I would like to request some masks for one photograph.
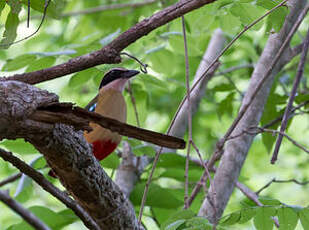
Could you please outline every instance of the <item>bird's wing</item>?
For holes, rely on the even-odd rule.
[[[97,102],[98,98],[98,95],[96,95],[85,107],[85,109],[91,112],[94,112]]]

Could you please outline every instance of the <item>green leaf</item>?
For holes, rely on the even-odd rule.
[[[193,217],[185,222],[187,228],[184,229],[189,230],[196,230],[200,229],[207,230],[211,230],[213,229],[213,225],[209,223],[209,222],[206,218],[202,217]],[[217,226],[218,227],[215,229],[219,230],[223,228]]]
[[[282,207],[277,210],[277,214],[279,219],[280,228],[278,229],[283,230],[294,230],[297,224],[298,220],[298,216],[296,212],[291,208],[287,207]]]
[[[220,27],[221,27],[223,31],[225,31],[229,33],[234,33],[240,29],[241,28],[241,24],[239,19],[232,14],[230,13],[226,13],[226,14],[221,16],[220,19]]]
[[[177,199],[173,194],[173,190],[160,187],[159,185],[152,183],[150,186],[148,194],[148,198],[146,202],[147,207],[148,206],[155,207],[169,209],[174,209],[180,207],[183,203],[183,202]],[[141,183],[136,186],[135,187],[130,196],[130,199],[134,205],[138,206],[141,202],[143,192],[145,187],[145,183]]]
[[[23,54],[25,55],[21,55],[13,59],[7,60],[7,61],[2,68],[2,71],[12,71],[20,69],[29,65],[35,61],[36,59],[36,55],[28,54]]]
[[[24,139],[17,139],[15,140],[5,140],[1,142],[0,141],[0,146],[2,146],[6,148],[9,151],[20,154],[34,154],[39,152],[29,143],[24,141]]]
[[[50,228],[55,229],[59,229],[71,223],[72,219],[66,219],[66,215],[61,215],[61,213],[59,213],[59,214],[50,209],[46,207],[40,206],[33,206],[29,208],[29,212],[30,211],[33,213],[40,219],[50,227]]]
[[[142,128],[147,117],[147,107],[148,93],[140,87],[140,85],[133,83],[131,83],[131,85],[132,93],[135,99],[135,104],[138,115],[139,121]],[[136,115],[135,112],[129,92],[125,97],[128,105],[127,108],[127,123],[130,124],[137,125]]]
[[[134,154],[137,156],[148,155],[146,156],[154,157],[156,152],[154,148],[150,146],[140,145],[138,146],[137,146],[132,149]]]
[[[227,115],[232,116],[233,112],[233,103],[235,94],[236,93],[232,92],[224,99],[219,103],[217,111],[219,118],[221,118],[223,114],[229,114]]]
[[[99,162],[103,168],[108,168],[117,169],[119,165],[120,161],[119,162],[119,157],[114,153],[111,154],[103,160]]]
[[[4,8],[6,4],[6,2],[4,1],[0,1],[0,16],[1,14],[1,13]]]
[[[237,223],[240,219],[241,216],[239,211],[232,213],[225,219],[223,220],[225,221],[221,222],[219,223],[222,224],[224,226],[232,225]]]
[[[60,18],[60,15],[65,7],[65,1],[63,0],[52,0],[54,1],[50,1],[47,10],[47,16],[55,18]],[[35,10],[42,13],[44,12],[44,6],[46,1],[40,0],[31,0],[30,3],[30,7]],[[21,0],[21,3],[27,6],[28,6],[28,0]]]
[[[177,226],[177,227],[181,225],[176,224],[179,223],[183,224],[186,220],[190,219],[195,216],[195,213],[192,211],[188,209],[186,210],[184,210],[178,211],[170,216],[167,221],[162,224],[161,229],[168,229],[168,227]],[[176,227],[175,229],[177,229]]]
[[[257,7],[251,4],[245,3],[239,4],[241,3],[234,3],[230,10],[231,12],[234,16],[239,18],[243,25],[247,25],[251,23],[263,14],[263,12]],[[255,30],[258,30],[262,27],[263,23],[261,22],[260,22],[252,28]]]
[[[261,125],[263,126],[267,124],[274,119],[275,119],[280,115],[280,111],[277,110],[277,105],[281,105],[286,103],[287,97],[279,94],[275,93],[276,85],[274,85],[271,90],[269,97],[268,96],[267,102],[265,106],[261,120]],[[270,152],[276,139],[276,137],[269,133],[262,133],[262,139],[263,143],[267,150],[267,152]],[[277,128],[280,124],[278,121],[277,123],[269,128],[273,129],[277,129]]]
[[[65,209],[57,213],[61,216],[64,217],[65,220],[62,225],[64,225],[62,226],[68,225],[76,221],[79,221],[80,220],[71,209]]]
[[[267,22],[269,25],[268,29],[269,28],[272,28],[276,31],[274,32],[279,32],[284,23],[286,17],[288,13],[288,8],[286,7],[281,7],[277,9],[270,14],[267,20]]]
[[[26,72],[30,72],[43,69],[43,68],[47,68],[52,66],[55,63],[56,59],[55,57],[50,56],[48,57],[43,57],[35,60],[31,62],[28,66],[26,70]]]
[[[166,153],[161,155],[159,161],[157,165],[157,167],[170,168],[179,168],[183,169],[186,161],[185,157],[180,156],[175,154],[176,153]],[[190,169],[196,168],[194,169],[199,169],[201,168],[192,162],[190,162],[189,165]]]
[[[297,95],[295,98],[295,102],[298,104],[303,103],[301,102],[309,101],[309,94],[299,94],[301,95]]]
[[[184,224],[185,220],[176,220],[175,222],[171,223],[163,229],[167,230],[177,230],[178,228],[179,227]]]
[[[24,202],[31,198],[32,194],[33,194],[32,183],[32,178],[29,178],[27,175],[23,174],[22,175],[20,179],[16,190],[14,196],[19,202]],[[39,156],[35,158],[29,163],[31,167],[35,168],[34,167],[34,165],[44,157],[41,155],[39,155]],[[45,164],[46,166],[46,161]]]
[[[240,224],[244,223],[248,221],[253,218],[256,214],[256,209],[255,207],[253,208],[245,208],[241,210],[241,216],[238,222]]]
[[[305,230],[309,230],[309,209],[307,208],[302,209],[299,213],[298,212],[299,216],[303,229]]]
[[[3,38],[0,43],[0,49],[6,49],[10,47],[16,38],[17,36],[17,28],[19,24],[19,20],[18,15],[19,14],[13,13],[12,8],[7,17],[5,25],[5,30],[3,36]]]
[[[260,202],[264,205],[276,206],[281,205],[281,202],[278,200],[273,198],[260,196],[259,199]]]
[[[185,172],[185,168],[183,166],[182,170],[181,168],[169,168],[161,174],[160,173],[160,177],[164,177],[171,178],[181,181],[184,181],[185,177],[184,179]],[[196,169],[190,168],[188,176],[189,176],[189,181],[198,181],[200,178],[203,172],[203,169]]]
[[[272,219],[272,217],[276,215],[276,211],[275,208],[271,207],[261,207],[257,208],[256,216],[254,218],[254,226],[255,226],[257,230],[272,230],[273,228],[274,223]]]
[[[84,84],[90,80],[94,78],[100,77],[100,82],[102,78],[104,73],[97,68],[90,68],[79,72],[78,73],[73,75],[70,79],[69,84],[70,87],[76,87]]]
[[[222,92],[234,90],[236,88],[231,84],[226,83],[222,83],[220,84],[215,86],[212,90],[215,92]]]
[[[19,181],[18,186],[15,192],[14,197],[17,201],[23,203],[27,201],[32,198],[33,192],[33,188],[32,179],[27,176],[24,174],[23,173]]]

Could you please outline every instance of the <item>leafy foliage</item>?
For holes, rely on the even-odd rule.
[[[142,7],[114,9],[91,14],[78,14],[74,16],[65,16],[64,14],[102,5],[125,3],[134,3],[142,1],[110,1],[106,0],[76,1],[53,0],[48,7],[47,18],[38,34],[24,42],[13,45],[9,45],[37,28],[44,9],[44,0],[31,0],[31,28],[25,26],[27,1],[0,1],[1,47],[0,54],[2,75],[12,75],[16,73],[29,72],[47,68],[84,54],[100,49],[133,25],[161,9],[176,2],[171,0],[159,1]],[[149,65],[148,74],[140,75],[133,80],[131,85],[140,121],[142,127],[160,132],[166,131],[175,112],[186,91],[184,78],[185,64],[181,21],[177,19],[157,29],[128,47],[125,51],[132,54]],[[155,224],[145,218],[143,222],[150,229],[178,230],[183,229],[213,229],[207,220],[196,216],[205,195],[201,192],[194,201],[190,210],[183,210],[185,159],[183,151],[176,153],[165,153],[161,155],[148,196],[145,213]],[[193,137],[202,154],[203,159],[207,159],[212,152],[217,141],[226,131],[238,111],[243,95],[246,91],[253,68],[241,68],[237,70],[218,75],[210,80],[198,110],[193,119]],[[228,42],[247,25],[275,6],[280,1],[260,0],[220,0],[187,14],[185,20],[189,50],[190,77],[191,82],[214,30],[221,27]],[[264,206],[258,207],[247,202],[241,202],[242,195],[235,191],[224,213],[231,213],[221,219],[217,229],[247,229],[253,225],[257,229],[273,229],[274,221],[271,217],[276,217],[282,229],[290,230],[300,226],[304,229],[309,229],[309,213],[308,208],[289,206],[283,204],[307,205],[308,201],[307,190],[294,184],[271,185],[267,192],[267,196],[279,198],[282,203],[273,199],[260,199]],[[253,190],[257,190],[273,177],[308,179],[308,158],[288,142],[284,142],[279,164],[275,166],[270,166],[268,153],[272,150],[275,139],[271,134],[263,134],[255,139],[239,180],[248,184]],[[17,200],[39,217],[52,229],[83,229],[77,217],[40,189],[27,176],[23,176],[17,181],[5,186]],[[221,64],[218,73],[236,66],[254,65],[261,54],[269,34],[280,30],[289,9],[285,6],[278,9],[264,20],[260,22],[238,40],[220,60]],[[96,93],[103,74],[107,69],[120,65],[100,65],[38,86],[58,94],[61,100],[73,102],[80,106],[86,105]],[[267,102],[261,121],[263,127],[283,113],[291,87],[298,58],[294,58],[278,75]],[[0,146],[22,157],[26,161],[31,163],[34,159],[33,167],[39,170],[56,185],[60,186],[58,181],[47,176],[46,161],[42,158],[36,160],[38,151],[25,141],[18,139],[0,141]],[[294,116],[290,118],[288,133],[305,145],[308,139],[308,120],[303,116]],[[0,202],[0,208],[4,210],[0,216],[0,229],[32,229]],[[149,165],[131,194],[130,200],[138,211],[149,170]],[[135,155],[154,157],[156,149],[139,141],[125,138],[130,144]],[[203,172],[203,167],[191,161],[189,167],[189,189],[190,193]],[[112,176],[119,165],[120,160],[116,154],[112,154],[100,164]],[[295,101],[295,107],[309,100],[308,84],[305,77]],[[137,125],[135,114],[129,93],[124,91],[128,112],[128,123]],[[0,159],[0,177],[5,178],[19,171]],[[127,68],[138,69],[138,64],[124,56],[121,65]],[[291,42],[295,45],[300,44],[303,36],[295,36]],[[275,123],[270,129],[277,129],[280,123]],[[306,28],[301,28],[299,34],[303,35]],[[191,156],[198,157],[192,149]],[[306,112],[306,106],[300,112]]]

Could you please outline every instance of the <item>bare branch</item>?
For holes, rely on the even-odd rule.
[[[273,164],[276,162],[281,144],[283,137],[282,133],[284,133],[285,129],[286,129],[288,120],[291,113],[292,107],[297,91],[300,82],[303,74],[307,55],[309,44],[309,28],[304,42],[303,49],[298,67],[297,73],[295,78],[294,81],[292,90],[290,94],[288,103],[284,113],[280,129],[280,132],[277,139],[271,162]]]
[[[70,59],[68,62],[44,69],[32,72],[20,74],[16,74],[12,76],[4,78],[2,79],[20,81],[31,84],[35,84],[53,79],[93,67],[102,64],[109,64],[121,62],[120,53],[121,51],[140,38],[146,35],[155,29],[185,14],[210,3],[214,2],[216,0],[192,0],[188,1],[181,1],[160,11],[138,23],[120,35],[110,43],[101,49],[85,55]]]
[[[278,180],[274,178],[270,181],[256,192],[257,196],[258,195],[264,190],[269,187],[272,183],[294,183],[299,185],[304,186],[308,184],[309,184],[309,181],[307,181],[301,182],[295,179],[283,180]]]
[[[188,132],[188,142],[186,159],[185,168],[185,185],[184,204],[184,209],[185,209],[189,208],[188,201],[189,194],[188,190],[189,184],[189,175],[188,177],[189,171],[189,166],[190,150],[192,142],[192,109],[190,93],[190,82],[189,69],[188,50],[187,39],[186,35],[185,20],[184,16],[181,17],[182,25],[183,37],[184,41],[185,61],[185,77],[187,98],[188,108],[187,112]]]
[[[14,211],[19,215],[30,225],[35,229],[40,230],[50,230],[50,228],[46,225],[37,217],[32,213],[26,209],[20,204],[9,196],[8,191],[1,191],[0,189],[0,200]]]
[[[15,181],[19,179],[22,175],[22,173],[19,173],[15,174],[11,176],[10,176],[7,178],[1,181],[0,182],[0,187],[1,187],[7,184]]]
[[[98,230],[100,229],[90,216],[73,200],[47,180],[45,179],[43,175],[13,155],[13,154],[2,149],[0,149],[0,157],[9,162],[17,168],[23,173],[30,177],[46,191],[48,192],[55,197],[69,208],[72,209],[75,214],[82,220],[85,225],[92,229],[96,229]]]

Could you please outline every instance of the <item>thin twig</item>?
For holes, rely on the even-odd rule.
[[[27,11],[27,28],[29,28],[30,20],[30,8],[31,0],[28,0]]]
[[[203,160],[199,150],[196,145],[194,141],[192,141],[192,145],[194,148],[199,157],[200,161],[203,166],[205,170],[206,175],[209,180],[210,185],[215,189],[214,184],[209,171],[206,164]],[[213,194],[213,196],[211,197],[207,196],[207,198],[212,206],[214,210],[215,214],[216,212],[216,192],[214,189]],[[189,205],[191,205],[190,203]]]
[[[15,212],[21,216],[25,221],[35,229],[40,230],[51,230],[47,225],[43,223],[40,219],[28,210],[26,209],[20,204],[9,196],[8,191],[1,191],[0,189],[0,200],[9,207]]]
[[[137,109],[136,102],[133,92],[130,81],[128,81],[128,86],[127,90],[130,96],[131,101],[133,106],[134,111],[137,125],[137,127],[141,127],[140,124],[139,117]]]
[[[259,133],[264,132],[270,133],[273,134],[278,134],[278,135],[280,134],[285,137],[296,146],[304,151],[309,154],[309,150],[307,149],[292,138],[290,136],[283,132],[277,130],[261,128],[262,127],[252,127],[254,130],[255,128],[259,130]],[[254,133],[249,132],[251,131],[244,131],[247,132],[249,134],[257,134],[256,132]]]
[[[120,55],[125,55],[134,60],[140,64],[140,68],[141,72],[144,72],[142,73],[147,74],[147,69],[148,65],[144,63],[134,56],[130,54],[129,54],[126,52],[121,52]]]
[[[283,137],[282,133],[286,130],[288,120],[291,113],[292,107],[297,91],[300,82],[303,74],[309,45],[309,28],[304,42],[303,49],[298,67],[296,76],[294,80],[293,86],[286,109],[285,110],[282,121],[279,134],[276,142],[274,151],[272,157],[271,162],[273,165],[276,161],[279,153],[279,151],[282,141]]]
[[[309,100],[307,101],[305,101],[301,103],[298,106],[294,107],[291,111],[291,115],[290,113],[289,120],[292,116],[297,115],[295,112],[296,110],[300,109],[308,104],[309,104]],[[271,121],[262,127],[263,128],[269,128],[282,120],[283,116],[282,114],[281,116],[280,116],[277,118]]]
[[[13,175],[12,175],[1,181],[0,182],[0,187],[1,187],[7,184],[15,181],[19,179],[22,175],[22,173],[18,173]]]
[[[283,180],[278,180],[274,178],[271,180],[265,185],[256,192],[254,192],[258,195],[264,190],[269,187],[272,183],[294,183],[299,185],[304,186],[308,184],[309,184],[309,181],[307,181],[301,182],[295,179]]]
[[[224,70],[220,72],[217,72],[214,76],[224,75],[232,72],[235,71],[246,68],[254,68],[254,64],[247,63],[249,64],[243,64],[236,66],[231,67]]]
[[[187,41],[185,23],[185,19],[183,15],[181,18],[182,24],[183,38],[184,42],[185,60],[185,78],[187,95],[188,107],[188,142],[185,167],[185,186],[184,205],[184,209],[186,209],[189,207],[187,201],[188,203],[189,191],[188,193],[189,181],[189,175],[188,177],[189,171],[189,164],[190,152],[192,141],[192,107],[190,97],[190,84],[189,69],[188,50]]]
[[[18,158],[14,156],[11,152],[8,152],[0,148],[0,157],[9,162],[17,168],[23,173],[30,177],[46,191],[55,197],[69,208],[72,209],[75,214],[82,220],[85,225],[91,229],[97,230],[101,230],[98,226],[94,221],[88,214],[88,213],[83,210],[81,206],[80,206],[65,193],[61,191],[51,183],[47,180],[46,180],[42,174],[34,169]]]

